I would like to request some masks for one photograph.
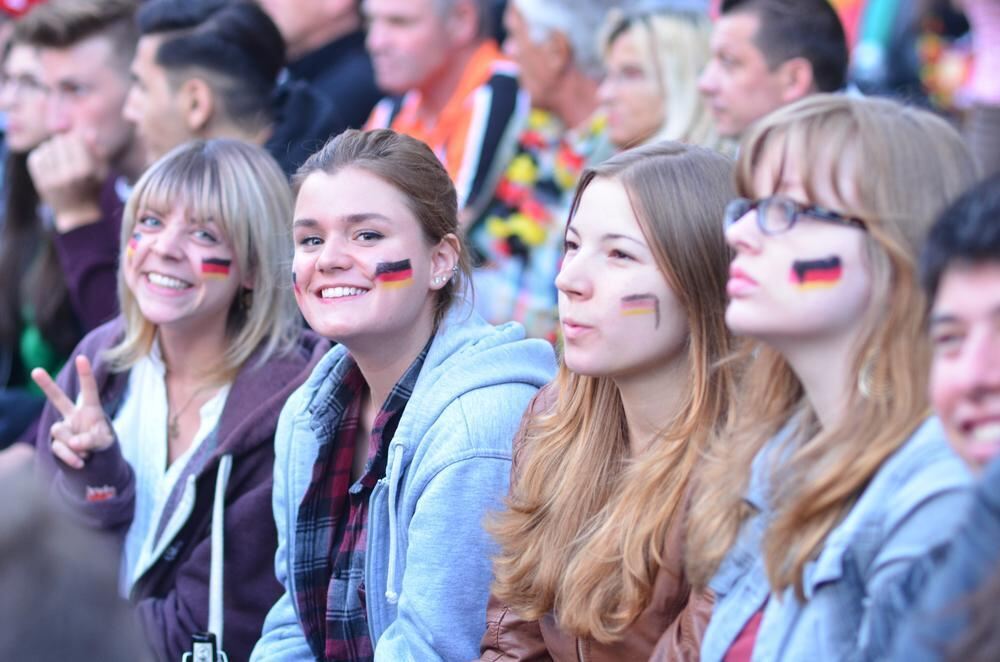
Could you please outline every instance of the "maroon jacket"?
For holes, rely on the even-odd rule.
[[[259,637],[265,615],[283,591],[272,570],[277,538],[271,507],[274,431],[285,400],[307,377],[330,343],[304,330],[295,351],[257,366],[255,357],[250,358],[233,383],[217,427],[217,449],[197,475],[194,507],[187,521],[153,565],[135,584],[131,595],[148,642],[158,660],[176,662],[190,647],[192,633],[206,630],[208,618],[212,506],[219,458],[229,453],[234,459],[226,493],[224,573],[224,647],[232,660],[245,660]],[[40,423],[36,449],[36,467],[78,519],[123,538],[132,520],[135,493],[134,474],[117,445],[92,456],[81,471],[71,469],[52,456],[48,431],[61,417],[51,404],[46,404]],[[120,317],[88,334],[73,353],[90,357],[103,405],[110,416],[119,408],[129,373],[110,373],[100,353],[121,338],[123,327]],[[79,385],[72,357],[57,381],[72,400],[78,395]],[[84,497],[87,486],[114,486],[113,497],[90,503]]]

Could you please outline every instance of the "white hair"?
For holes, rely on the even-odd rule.
[[[510,0],[521,14],[528,26],[531,39],[537,43],[549,37],[553,31],[564,35],[572,46],[574,62],[586,75],[596,80],[603,76],[603,68],[601,51],[598,34],[609,9],[622,6],[623,2],[603,0]]]

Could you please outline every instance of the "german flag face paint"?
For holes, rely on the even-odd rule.
[[[375,281],[384,287],[394,289],[407,287],[413,284],[413,273],[410,261],[407,259],[394,262],[384,262],[376,264],[375,277]]]
[[[658,328],[660,324],[660,303],[658,297],[652,294],[646,293],[634,294],[623,297],[621,301],[620,309],[623,316],[641,315],[646,315],[650,314],[655,315],[655,327]]]
[[[832,256],[824,259],[793,262],[790,278],[793,284],[801,290],[824,289],[836,286],[840,281],[842,274],[842,265],[839,257]]]
[[[130,259],[133,257],[139,245],[139,241],[143,238],[141,233],[135,232],[132,236],[127,243],[126,248],[126,257]]]
[[[219,258],[206,258],[202,260],[201,272],[203,277],[214,279],[224,279],[228,277],[230,270],[231,260]]]

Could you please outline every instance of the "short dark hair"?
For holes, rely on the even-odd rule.
[[[19,43],[26,43],[37,47],[63,49],[68,48],[88,38],[99,35],[107,36],[114,44],[113,52],[126,73],[133,57],[138,36],[135,24],[135,14],[138,4],[137,0],[51,0],[36,6],[14,24],[14,39]]]
[[[150,0],[137,13],[138,28],[143,36],[164,34],[165,38],[158,48],[156,60],[176,82],[177,74],[185,70],[198,69],[220,76],[223,80],[216,90],[220,94],[225,113],[237,121],[266,125],[273,119],[271,99],[279,73],[285,65],[285,44],[281,34],[271,18],[255,3],[244,0]]]
[[[989,262],[1000,262],[1000,174],[996,174],[978,183],[955,200],[939,217],[929,232],[922,252],[920,270],[922,283],[928,296],[928,300],[932,305],[945,272],[956,263],[973,264]]]
[[[815,86],[819,92],[834,92],[843,88],[846,84],[849,55],[844,28],[836,11],[829,0],[722,0],[721,11],[723,15],[734,13],[752,13],[759,17],[759,25],[754,41],[772,70],[788,60],[800,57],[805,59],[811,64]]]

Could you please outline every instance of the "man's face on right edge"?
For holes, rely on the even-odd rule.
[[[65,48],[42,48],[40,52],[44,82],[49,91],[46,118],[47,129],[54,134],[67,134],[79,136],[93,152],[94,157],[112,164],[127,151],[133,138],[133,125],[122,117],[122,111],[130,86],[127,64],[120,62],[111,39],[103,35],[94,35]]]
[[[933,352],[929,386],[932,405],[943,423],[952,446],[967,461],[974,471],[979,471],[1000,454],[1000,261],[972,264],[953,263],[943,274],[930,314],[929,331]]]

